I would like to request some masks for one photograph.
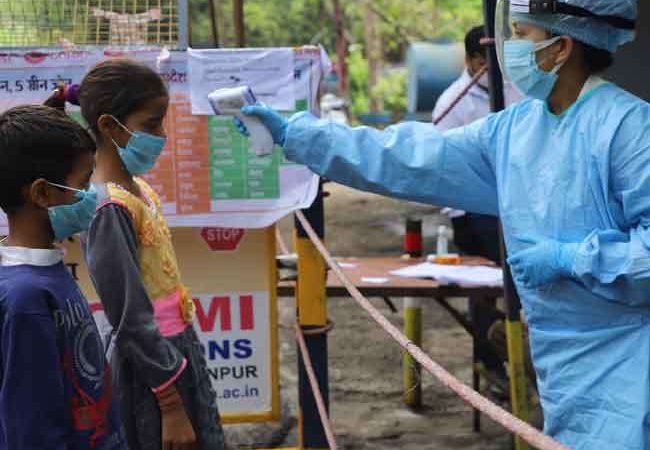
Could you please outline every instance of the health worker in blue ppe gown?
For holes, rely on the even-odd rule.
[[[545,419],[545,432],[574,450],[650,450],[650,105],[597,76],[610,65],[615,50],[633,39],[638,2],[631,0],[501,0],[498,5],[497,42],[502,70],[528,99],[472,124],[440,134],[430,123],[403,123],[380,131],[368,128],[352,128],[320,120],[305,112],[286,120],[264,105],[245,107],[244,112],[261,118],[290,160],[309,166],[313,171],[341,184],[389,196],[498,216],[502,219],[510,263],[529,325],[532,352]]]

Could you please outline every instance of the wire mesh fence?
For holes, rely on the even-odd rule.
[[[84,45],[165,45],[171,47],[179,47],[182,34],[181,27],[185,26],[181,19],[182,0],[0,0],[0,47],[24,47]]]

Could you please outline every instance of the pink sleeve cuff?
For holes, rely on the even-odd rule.
[[[187,359],[183,358],[181,365],[177,373],[173,375],[170,379],[161,385],[155,388],[152,388],[152,392],[155,394],[158,394],[162,392],[172,385],[180,376],[185,369],[187,365]]]

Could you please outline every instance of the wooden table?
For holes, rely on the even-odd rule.
[[[391,299],[392,297],[404,297],[433,299],[450,313],[454,319],[473,337],[473,386],[476,391],[480,389],[480,377],[477,369],[478,357],[478,325],[477,317],[480,317],[480,299],[503,297],[503,287],[443,285],[434,280],[405,278],[390,275],[391,271],[424,262],[420,259],[410,259],[379,257],[364,257],[362,258],[338,258],[338,263],[343,263],[342,270],[361,292],[365,297],[382,297],[394,312],[398,312]],[[326,289],[327,297],[349,297],[349,293],[334,273],[329,271]],[[451,297],[467,298],[469,315],[467,316],[449,304],[447,299]],[[278,296],[294,296],[294,282],[279,282],[278,289]],[[488,260],[472,257],[463,259],[462,265],[494,265]],[[480,414],[475,410],[474,419],[474,428],[477,432],[480,428]],[[386,278],[386,283],[375,283],[364,280],[368,278]]]
[[[340,263],[355,265],[357,267],[342,267],[343,272],[347,275],[351,282],[367,297],[424,297],[429,298],[438,296],[447,297],[490,296],[502,296],[504,290],[500,287],[449,285],[442,285],[434,280],[405,278],[389,275],[392,271],[424,262],[422,259],[410,259],[378,257],[367,257],[361,258],[351,257],[336,259]],[[348,297],[349,293],[334,273],[330,271],[327,282],[327,297]],[[294,282],[280,282],[278,286],[278,296],[294,296]],[[491,262],[482,258],[463,258],[463,265],[488,265],[495,266]],[[366,278],[387,278],[387,283],[372,283],[362,280]]]

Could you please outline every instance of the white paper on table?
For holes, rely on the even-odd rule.
[[[385,284],[389,282],[389,278],[379,277],[362,277],[361,280],[363,283],[376,284]]]
[[[294,50],[290,48],[257,48],[255,49],[189,49],[189,72],[192,113],[199,115],[214,115],[213,110],[208,101],[207,96],[216,89],[225,88],[231,88],[246,85],[250,87],[257,99],[280,111],[293,111],[295,107],[294,82]]]
[[[337,262],[338,266],[342,268],[348,268],[353,269],[351,268],[356,268],[359,266],[356,264],[344,262]]]
[[[434,279],[442,283],[449,284],[460,284],[470,286],[485,286],[498,287],[503,285],[503,275],[501,269],[492,267],[482,266],[443,265],[426,262],[390,272],[391,275],[407,278],[421,278]]]

